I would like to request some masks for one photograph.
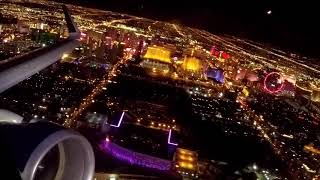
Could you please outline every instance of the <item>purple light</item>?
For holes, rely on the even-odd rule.
[[[222,69],[218,69],[208,68],[206,74],[208,79],[213,79],[219,82],[220,83],[224,83],[224,76],[223,72],[224,73]]]
[[[123,117],[125,113],[126,112],[122,112],[122,114],[117,125],[110,124],[110,126],[114,127],[118,127],[116,128],[120,127],[121,123],[122,123]]]
[[[109,141],[109,142],[104,141],[104,143],[100,145],[100,148],[106,153],[111,155],[117,159],[128,163],[142,167],[151,168],[161,170],[166,170],[164,171],[170,170],[171,166],[171,161],[155,157],[140,153],[129,150]]]
[[[170,128],[168,138],[168,144],[176,146],[179,144],[176,143],[172,143],[171,140],[171,135],[172,131]]]

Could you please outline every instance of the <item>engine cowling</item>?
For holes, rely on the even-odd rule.
[[[87,139],[77,132],[49,122],[39,121],[40,122],[28,123],[19,123],[21,124],[6,122],[0,123],[0,146],[5,153],[1,154],[14,163],[17,170],[20,174],[23,180],[49,180],[53,179],[60,180],[91,180],[93,176],[95,164],[94,154],[91,146]]]

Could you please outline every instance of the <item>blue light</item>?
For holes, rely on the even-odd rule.
[[[213,79],[218,82],[220,83],[224,83],[224,77],[223,70],[221,69],[217,69],[209,68],[208,67],[207,72],[206,74],[208,79]]]

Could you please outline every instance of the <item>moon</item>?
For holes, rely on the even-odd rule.
[[[268,15],[271,15],[272,13],[271,9],[270,11],[269,9],[267,12]]]

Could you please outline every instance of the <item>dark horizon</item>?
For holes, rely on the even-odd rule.
[[[301,2],[280,3],[272,0],[259,2],[238,2],[226,1],[210,2],[207,0],[199,0],[193,3],[189,2],[177,1],[174,2],[166,0],[161,1],[157,0],[150,1],[144,0],[130,0],[114,1],[82,0],[78,1],[72,0],[67,2],[59,0],[56,1],[88,7],[117,12],[159,20],[171,22],[193,27],[203,29],[216,34],[231,35],[271,45],[276,48],[289,51],[303,55],[319,59],[319,49],[317,45],[319,38],[319,28],[316,24],[317,20],[320,16],[320,12],[316,11],[316,7],[313,3]],[[271,10],[271,15],[266,13]]]

